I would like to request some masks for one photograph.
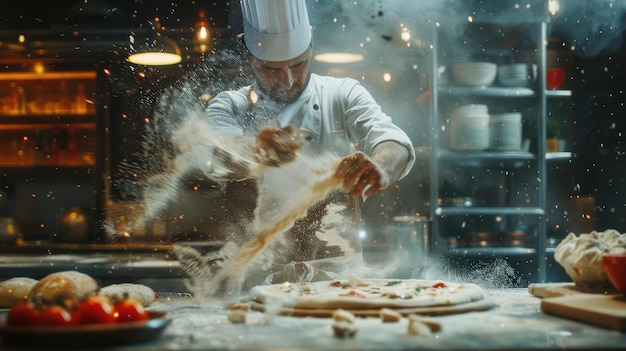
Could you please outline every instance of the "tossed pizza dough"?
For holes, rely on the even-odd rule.
[[[125,296],[141,303],[144,307],[149,305],[154,302],[156,298],[156,294],[153,289],[145,285],[129,283],[122,283],[118,284],[114,284],[103,287],[98,294],[106,296],[111,300],[115,302],[124,299]]]
[[[93,278],[86,274],[76,271],[63,271],[50,274],[40,280],[31,290],[28,299],[36,304],[58,304],[73,308],[75,304],[93,294],[99,289],[99,285]]]
[[[324,281],[301,284],[279,284],[255,286],[250,293],[252,299],[260,303],[273,302],[277,301],[285,306],[297,309],[345,309],[350,310],[391,308],[404,308],[442,306],[462,304],[483,299],[484,295],[481,287],[472,283],[465,284],[451,283],[436,281],[409,279],[405,280],[383,279],[366,279],[357,281]]]
[[[0,308],[9,308],[17,303],[26,301],[32,288],[37,284],[38,280],[26,277],[16,277],[0,282]]]

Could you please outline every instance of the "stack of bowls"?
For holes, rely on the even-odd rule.
[[[490,142],[489,149],[500,151],[517,151],[521,150],[522,138],[522,126],[521,121],[522,115],[518,112],[510,112],[512,113],[491,114],[489,121],[489,128]]]
[[[497,74],[498,78],[498,83],[503,86],[510,87],[531,87],[536,78],[537,74],[537,66],[534,64],[519,63],[517,64],[510,64],[498,66]]]
[[[486,62],[467,62],[465,63],[456,63],[451,66],[451,74],[453,81],[457,84],[465,86],[486,86],[490,85],[495,81],[497,74],[497,64]]]
[[[450,146],[452,150],[467,151],[481,151],[487,149],[490,141],[489,134],[489,117],[487,105],[473,104],[461,106],[452,111],[450,122]]]

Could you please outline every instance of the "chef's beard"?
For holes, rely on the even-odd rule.
[[[273,100],[277,102],[286,104],[291,103],[297,100],[302,94],[306,88],[310,80],[310,73],[307,73],[305,81],[295,80],[291,86],[292,87],[287,88],[278,84],[271,86],[267,86],[266,84],[262,84],[263,80],[262,77],[256,76],[257,81],[257,85],[261,92]]]
[[[270,97],[277,102],[288,104],[293,102],[297,100],[301,95],[304,90],[305,86],[298,83],[294,83],[294,85],[288,89],[280,86],[273,87],[268,90],[262,89],[263,93]]]

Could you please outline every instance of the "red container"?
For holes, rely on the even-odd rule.
[[[551,68],[546,70],[546,87],[549,89],[558,89],[564,84],[565,78],[565,68]]]
[[[603,269],[609,278],[614,287],[624,294],[626,294],[626,253],[621,254],[607,254],[602,257],[602,265]]]

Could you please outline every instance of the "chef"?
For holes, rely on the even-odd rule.
[[[241,0],[244,32],[237,37],[255,78],[255,83],[237,90],[221,92],[210,101],[206,111],[206,118],[212,130],[233,136],[239,145],[249,144],[249,150],[270,167],[278,167],[300,155],[332,153],[342,158],[336,174],[343,179],[343,187],[309,209],[304,217],[297,220],[292,228],[272,244],[273,260],[265,275],[265,282],[308,281],[333,278],[347,269],[353,269],[362,264],[362,248],[358,237],[361,205],[367,197],[404,177],[412,167],[415,156],[410,139],[382,110],[368,91],[355,80],[311,74],[310,66],[313,52],[312,37],[305,0]],[[254,211],[258,185],[246,163],[237,161],[222,150],[214,159],[215,164],[220,163],[221,174],[212,174],[227,181],[226,221],[229,235],[250,239],[245,233]],[[332,245],[315,233],[334,230],[352,248],[348,250],[340,245]],[[326,216],[338,214],[343,219],[330,221]]]

